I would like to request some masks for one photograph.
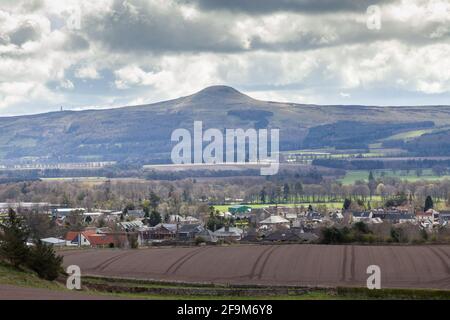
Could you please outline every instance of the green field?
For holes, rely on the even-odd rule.
[[[417,130],[409,131],[401,133],[396,134],[384,139],[382,139],[382,141],[397,140],[408,140],[422,136],[422,135],[428,133],[430,133],[435,130],[433,129],[420,129],[422,130]]]
[[[380,178],[383,172],[385,177],[393,177],[412,182],[423,180],[432,181],[437,181],[445,179],[450,179],[450,175],[437,176],[433,173],[431,169],[424,169],[421,176],[417,176],[415,170],[411,170],[408,172],[405,170],[396,170],[395,172],[392,170],[372,170],[375,178]],[[339,180],[341,182],[345,185],[349,185],[353,184],[357,181],[368,181],[369,170],[347,170],[345,177]]]

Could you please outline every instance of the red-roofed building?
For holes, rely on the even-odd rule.
[[[127,243],[127,235],[124,233],[97,233],[95,229],[90,229],[78,232],[76,231],[71,231],[66,234],[65,240],[67,241],[67,245],[81,246],[102,247],[117,247]]]

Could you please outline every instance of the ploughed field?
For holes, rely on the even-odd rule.
[[[81,269],[82,274],[152,280],[226,284],[318,286],[350,286],[365,287],[368,276],[366,272],[368,265],[378,265],[381,270],[381,288],[425,288],[450,289],[450,245],[416,246],[370,246],[348,245],[293,245],[252,245],[154,248],[130,250],[110,249],[95,249],[62,251],[65,266],[78,265]]]

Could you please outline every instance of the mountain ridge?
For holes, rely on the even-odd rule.
[[[0,118],[0,161],[18,162],[28,158],[46,162],[93,161],[111,160],[118,161],[139,161],[143,162],[168,161],[172,143],[170,139],[172,131],[178,128],[192,129],[193,121],[203,121],[204,128],[217,128],[221,130],[228,128],[280,128],[280,147],[285,150],[296,150],[303,147],[303,142],[308,135],[311,128],[318,128],[328,124],[339,123],[346,121],[374,124],[382,131],[384,124],[389,124],[390,132],[395,128],[395,123],[406,123],[411,127],[416,122],[432,122],[437,126],[450,125],[450,106],[428,107],[397,107],[313,105],[273,102],[254,99],[229,86],[218,85],[205,88],[191,95],[170,100],[150,104],[107,109],[71,110],[20,116]],[[348,138],[358,139],[356,134]]]

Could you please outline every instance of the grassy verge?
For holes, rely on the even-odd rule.
[[[101,277],[85,277],[84,282],[88,287],[97,285],[103,286],[103,291],[108,291],[112,294],[130,298],[135,297],[150,299],[160,299],[183,300],[187,299],[202,300],[250,300],[254,299],[261,300],[365,300],[380,299],[413,300],[450,300],[450,290],[422,289],[391,289],[371,290],[364,288],[345,287],[331,288],[313,288],[277,286],[276,287],[231,285],[201,284],[191,284],[149,281],[145,280],[122,279]],[[266,291],[272,291],[267,295]],[[161,294],[154,294],[155,291]],[[190,295],[185,293],[190,291]]]
[[[27,287],[40,288],[54,290],[65,290],[65,287],[61,284],[55,281],[47,281],[39,278],[36,274],[31,271],[27,270],[20,271],[7,265],[0,262],[0,284]]]
[[[344,298],[347,297],[353,299],[389,299],[412,300],[450,300],[450,290],[421,289],[389,289],[371,290],[364,288],[346,288],[340,287],[336,289],[337,296]]]

